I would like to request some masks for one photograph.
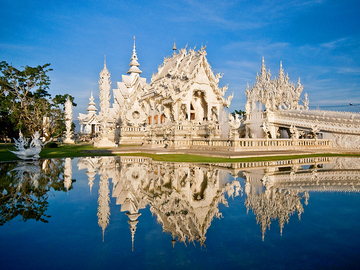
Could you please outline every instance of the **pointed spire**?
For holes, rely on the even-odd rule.
[[[134,40],[133,51],[130,64],[129,63],[130,69],[126,72],[130,74],[135,73],[139,74],[143,72],[137,67],[140,65],[137,60],[138,60],[136,52],[135,40],[135,36],[134,35]]]
[[[282,65],[282,61],[280,61],[280,68],[278,78],[280,82],[284,81],[284,76],[285,78],[284,74],[284,71]]]
[[[174,40],[173,49],[172,47],[173,51],[173,54],[175,54],[177,49],[175,41],[175,37]]]
[[[106,75],[106,77],[109,72],[106,65],[106,55],[104,55],[104,67],[100,74],[101,77],[101,74]]]
[[[87,104],[89,105],[87,109],[88,113],[89,114],[93,114],[97,112],[95,111],[99,110],[95,107],[96,103],[94,101],[93,93],[91,89],[91,95],[89,99],[90,102]]]
[[[267,74],[266,69],[265,61],[264,60],[264,55],[262,59],[262,64],[261,68],[260,77],[265,78]]]

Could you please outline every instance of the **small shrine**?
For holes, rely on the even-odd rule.
[[[78,118],[80,126],[80,134],[85,135],[90,135],[94,136],[99,132],[99,128],[100,124],[99,121],[99,117],[96,113],[98,110],[95,105],[93,94],[91,91],[91,95],[89,99],[90,101],[88,105],[89,105],[87,109],[87,114],[84,114],[80,113]]]

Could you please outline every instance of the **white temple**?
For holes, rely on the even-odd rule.
[[[257,77],[254,85],[249,91],[249,85],[246,90],[247,102],[245,107],[246,115],[242,131],[246,138],[270,138],[274,139],[291,138],[296,140],[303,139],[330,139],[332,147],[352,149],[360,149],[360,113],[341,112],[318,110],[309,110],[309,101],[308,96],[305,92],[303,100],[301,97],[303,87],[299,80],[296,86],[289,82],[289,77],[285,74],[281,63],[278,77],[271,81],[271,73],[266,71],[264,60],[263,60],[260,73]],[[302,104],[298,104],[301,100]]]
[[[100,114],[97,116],[94,100],[91,95],[87,114],[80,114],[78,118],[81,125],[81,135],[90,135],[98,136],[94,143],[95,147],[110,147],[120,144],[141,144],[148,147],[162,147],[176,149],[183,148],[236,151],[281,149],[285,150],[308,149],[328,149],[333,148],[360,149],[360,113],[309,110],[309,99],[306,93],[301,98],[303,87],[299,80],[296,86],[289,81],[289,77],[285,75],[281,62],[278,77],[272,80],[270,71],[266,71],[265,62],[263,58],[261,69],[252,88],[247,87],[246,92],[247,99],[244,116],[225,114],[223,109],[230,106],[233,94],[225,98],[228,87],[219,87],[220,74],[214,74],[207,60],[205,46],[196,52],[194,48],[177,50],[174,42],[173,54],[165,59],[151,79],[150,83],[140,76],[142,72],[139,67],[134,38],[134,45],[127,75],[122,75],[122,81],[116,84],[117,88],[113,90],[113,103],[111,108],[109,101],[110,74],[105,65],[100,75]]]

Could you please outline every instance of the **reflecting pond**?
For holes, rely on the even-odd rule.
[[[0,163],[0,253],[1,269],[172,269],[182,269],[186,267],[193,269],[320,269],[357,268],[360,246],[360,158],[324,157],[265,162],[204,164],[159,162],[146,157],[87,157],[71,159],[50,159],[31,162]]]

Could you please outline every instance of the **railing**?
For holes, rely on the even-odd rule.
[[[123,132],[144,132],[145,130],[145,128],[143,127],[121,127],[120,131]]]
[[[154,147],[167,147],[177,149],[193,149],[239,151],[264,150],[285,150],[328,149],[332,147],[332,141],[328,139],[300,139],[296,140],[288,139],[195,139],[186,138],[182,139],[169,140],[159,139],[148,140],[147,145],[151,145]]]
[[[334,157],[308,157],[306,158],[294,159],[286,160],[264,161],[250,162],[228,163],[216,163],[212,164],[215,165],[219,167],[224,167],[233,169],[252,168],[276,167],[283,167],[287,166],[288,167],[294,165],[311,165],[315,163],[329,163],[334,161]]]

